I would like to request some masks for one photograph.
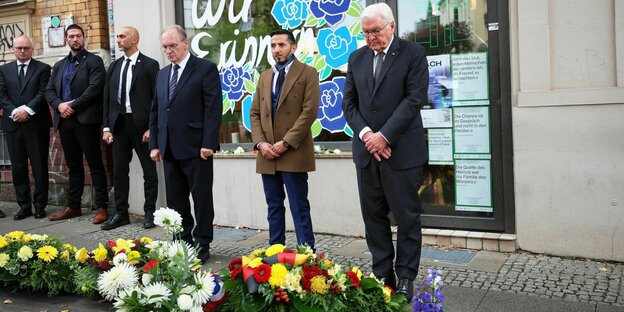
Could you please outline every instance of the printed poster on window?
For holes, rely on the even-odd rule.
[[[454,138],[455,148],[454,153],[483,154],[490,154],[490,140],[489,117],[489,107],[483,106],[481,107],[459,107],[453,108],[454,134]]]
[[[429,129],[427,137],[428,141],[429,161],[428,160],[429,165],[453,165],[452,142],[452,129]]]
[[[491,171],[491,160],[485,160],[455,159],[455,165],[456,211],[492,212]]]
[[[457,54],[451,55],[451,69],[453,84],[453,93],[452,91],[453,106],[472,105],[489,105],[488,78],[487,52],[480,53]]]

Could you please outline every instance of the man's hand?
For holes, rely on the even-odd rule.
[[[59,104],[58,109],[61,114],[61,117],[64,118],[68,118],[72,116],[75,112],[70,106],[70,105],[73,101],[74,100],[65,102]]]
[[[391,148],[388,146],[386,146],[386,148],[380,152],[376,153],[373,154],[373,155],[377,161],[381,161],[382,157],[384,159],[389,159],[391,156]]]
[[[150,133],[149,129],[147,130],[146,130],[142,136],[142,142],[144,143],[148,143],[150,138]]]
[[[369,135],[366,135],[370,133],[370,131],[363,136],[363,141],[365,142],[365,146],[366,148],[371,154],[380,153],[385,150],[385,149],[388,145],[388,143],[379,131],[373,134]]]
[[[109,144],[113,143],[113,136],[112,132],[108,131],[104,131],[103,134],[102,139],[105,143],[111,145]]]
[[[260,151],[263,157],[268,160],[272,160],[279,157],[280,155],[274,152],[273,149],[274,145],[272,145],[266,142],[263,142],[259,144],[258,148]]]
[[[15,109],[13,113],[13,119],[14,121],[19,123],[28,121],[30,117],[30,116],[26,110],[22,109]]]
[[[273,152],[279,156],[285,152],[287,151],[287,149],[284,145],[284,141],[282,140],[281,140],[273,144],[271,148]]]
[[[150,152],[150,157],[153,161],[157,162],[161,161],[160,149],[152,149]]]
[[[214,151],[212,149],[206,148],[201,148],[200,151],[200,155],[201,159],[206,160],[210,157],[214,155]]]

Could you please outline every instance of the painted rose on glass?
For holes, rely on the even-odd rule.
[[[346,124],[346,120],[343,115],[342,108],[343,93],[346,80],[346,77],[336,77],[331,80],[320,83],[320,100],[317,118],[320,122],[323,128],[333,133],[340,132],[344,130]]]
[[[271,13],[277,22],[285,29],[292,29],[297,27],[303,23],[306,19],[308,15],[308,4],[309,0],[277,0],[274,4]]]
[[[319,30],[317,40],[318,50],[320,54],[324,55],[327,63],[332,69],[337,69],[346,64],[350,53],[357,49],[357,41],[356,37],[352,35],[346,26],[342,26],[334,30],[327,28]]]
[[[330,26],[339,23],[343,18],[345,14],[349,9],[352,0],[312,0],[310,3],[310,10],[313,15],[317,18],[324,18]]]
[[[246,90],[245,89],[244,79],[253,80],[251,74],[240,67],[233,67],[223,68],[220,75],[221,81],[222,92],[226,93],[229,100],[233,101],[237,101],[241,99]]]

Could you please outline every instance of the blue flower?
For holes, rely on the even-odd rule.
[[[292,29],[297,27],[303,23],[306,19],[308,15],[308,4],[309,0],[277,0],[274,4],[271,13],[275,19],[283,28],[288,29]]]
[[[342,108],[343,92],[346,80],[346,77],[336,77],[331,80],[320,83],[320,97],[319,108],[317,118],[320,122],[323,128],[333,133],[339,132],[343,131],[346,125],[346,120],[343,115]]]
[[[320,18],[324,18],[330,26],[338,23],[344,18],[344,13],[348,11],[352,0],[312,0],[310,4],[310,10],[315,17]]]
[[[324,55],[327,63],[332,68],[336,70],[348,62],[348,58],[351,53],[357,49],[357,41],[356,37],[351,35],[351,34],[346,26],[342,26],[334,30],[327,28],[319,30],[317,41],[318,49],[320,54]]]
[[[250,133],[252,129],[250,119],[250,110],[252,105],[254,94],[250,94],[252,95],[248,95],[243,99],[242,104],[242,119],[243,125]]]
[[[252,80],[251,74],[245,71],[240,67],[233,67],[223,68],[220,76],[222,91],[226,93],[229,100],[234,101],[240,100],[245,92],[244,78]]]

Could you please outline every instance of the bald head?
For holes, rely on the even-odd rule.
[[[117,36],[117,43],[119,48],[126,56],[130,56],[138,50],[139,34],[137,29],[131,26],[124,26],[118,31]]]
[[[15,56],[18,61],[22,63],[26,62],[32,58],[33,51],[32,42],[30,38],[26,35],[22,35],[14,39],[13,44],[13,48]]]

